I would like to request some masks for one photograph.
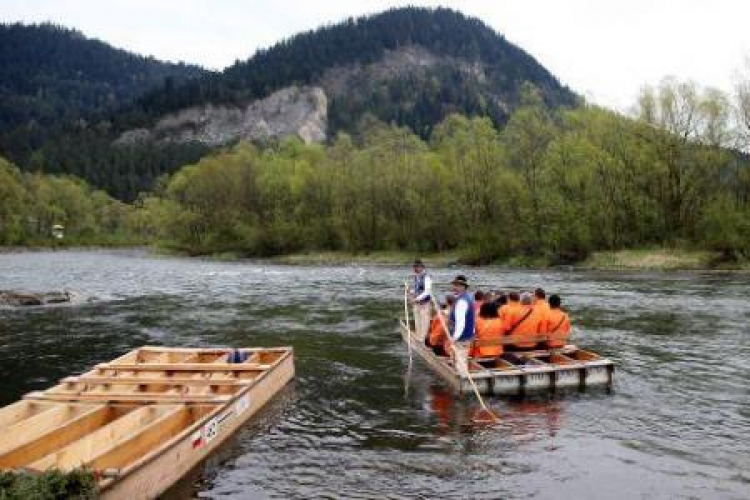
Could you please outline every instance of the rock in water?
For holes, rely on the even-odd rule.
[[[38,306],[48,304],[66,303],[71,301],[71,294],[66,291],[54,291],[42,293],[34,293],[22,291],[0,291],[0,305],[15,306]]]
[[[55,291],[42,294],[41,297],[44,304],[66,303],[71,301],[71,296],[69,292],[65,291],[62,292],[58,291]]]

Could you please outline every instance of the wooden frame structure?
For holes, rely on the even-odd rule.
[[[583,388],[593,386],[601,386],[612,387],[615,363],[596,354],[569,344],[557,349],[514,352],[502,357],[469,360],[469,373],[477,388],[482,394],[503,395],[522,395],[528,392],[541,391],[553,391],[563,388]],[[403,319],[400,323],[400,329],[403,340],[411,345],[411,349],[457,393],[471,392],[472,388],[468,378],[459,374],[448,357],[437,355],[419,339]],[[505,345],[517,341],[513,336],[502,339],[499,343]],[[485,347],[494,343],[483,343]]]
[[[20,401],[0,409],[0,469],[21,469],[33,473],[51,469],[68,470],[78,467],[90,468],[98,477],[102,498],[135,500],[155,498],[203,460],[254,414],[295,375],[292,347],[238,349],[242,362],[230,362],[233,350],[141,347],[81,375],[64,379],[57,385],[47,390],[29,393]]]

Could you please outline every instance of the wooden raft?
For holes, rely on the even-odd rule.
[[[231,350],[151,347],[141,347],[81,375],[66,378],[50,389],[29,393],[20,401],[0,409],[0,469],[21,469],[34,473],[51,469],[68,470],[85,466],[99,477],[100,492],[103,498],[135,500],[157,497],[205,458],[243,424],[295,375],[292,347],[238,349],[244,361],[229,363]]]
[[[469,373],[480,393],[494,395],[522,395],[529,392],[542,391],[553,391],[565,388],[576,388],[581,389],[593,386],[612,387],[615,363],[592,352],[581,349],[574,345],[569,344],[557,349],[514,352],[495,358],[476,359],[470,358],[469,365]],[[473,391],[468,377],[459,374],[448,357],[436,355],[433,350],[425,345],[407,325],[404,321],[400,321],[400,329],[404,341],[411,344],[412,350],[455,391],[461,393]],[[499,343],[510,344],[520,340],[514,337],[506,337]],[[490,342],[482,346],[498,345]]]

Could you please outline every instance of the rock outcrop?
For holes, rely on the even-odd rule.
[[[425,48],[417,45],[407,45],[395,50],[386,50],[382,58],[375,62],[365,65],[358,64],[332,68],[326,71],[320,80],[320,84],[329,96],[346,95],[362,81],[380,82],[407,75],[419,77],[428,74],[430,70],[438,66],[451,66],[463,73],[471,75],[480,83],[486,83],[488,79],[483,66],[480,62],[446,56],[439,56]]]
[[[49,304],[66,303],[71,301],[72,295],[67,291],[55,291],[40,293],[33,293],[21,291],[0,291],[0,305],[15,306],[39,306]]]
[[[136,129],[125,132],[114,143],[118,145],[124,145],[147,142],[176,143],[199,142],[209,146],[219,146],[240,140],[262,140],[296,135],[306,142],[323,142],[326,138],[328,101],[325,93],[321,87],[303,87],[291,86],[280,90],[263,99],[255,101],[244,107],[218,106],[210,105],[190,108],[162,117],[152,129]]]

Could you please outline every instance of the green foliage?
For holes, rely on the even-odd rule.
[[[736,260],[750,257],[750,211],[747,206],[743,211],[732,198],[721,196],[709,202],[699,223],[699,228],[705,243],[706,248],[720,252],[726,260]]]
[[[512,262],[519,265],[580,262],[596,251],[618,256],[625,249],[678,247],[719,252],[725,260],[750,258],[750,166],[747,156],[722,148],[715,138],[727,136],[722,99],[711,93],[693,92],[690,87],[662,88],[658,94],[642,96],[640,119],[631,119],[597,107],[549,108],[534,87],[523,86],[519,105],[501,130],[488,118],[451,114],[434,127],[427,141],[407,128],[385,123],[367,114],[354,126],[354,134],[339,133],[328,145],[307,145],[292,137],[260,147],[242,143],[195,161],[169,176],[157,177],[155,190],[130,204],[119,202],[72,176],[23,173],[5,161],[0,163],[0,245],[49,242],[52,224],[65,224],[69,244],[146,241],[189,254],[219,254],[269,256],[303,252],[345,252],[349,253],[396,252],[415,254],[450,252],[471,263]],[[682,115],[696,121],[685,126]]]
[[[0,245],[11,245],[19,243],[22,239],[23,225],[22,215],[25,211],[25,194],[21,175],[17,168],[16,168],[0,157]]]
[[[429,252],[458,251],[463,261],[476,264],[509,259],[517,263],[566,263],[582,261],[594,251],[661,246],[675,241],[739,256],[747,255],[749,241],[747,200],[737,196],[737,185],[748,166],[717,148],[692,141],[664,142],[674,138],[659,128],[593,106],[551,111],[531,88],[526,90],[523,104],[498,131],[490,119],[451,115],[437,125],[427,143],[408,129],[386,125],[371,117],[359,122],[356,139],[340,133],[329,147],[311,146],[292,138],[263,149],[243,144],[184,168],[169,179],[160,195],[149,198],[143,208],[150,211],[163,244],[192,254],[219,253],[264,256],[300,252],[340,251],[362,253],[386,251]],[[665,203],[665,193],[679,193],[680,204]],[[677,167],[680,177],[669,172]]]
[[[138,214],[133,206],[114,199],[102,191],[93,190],[82,180],[69,176],[56,176],[40,174],[23,174],[14,166],[0,157],[0,245],[112,245],[141,243],[148,233],[137,226]],[[61,242],[52,238],[52,227],[57,224],[65,226],[65,237]]]
[[[49,471],[38,474],[19,473],[6,471],[0,471],[0,500],[25,500],[29,499],[42,500],[82,500],[93,499],[97,497],[97,484],[93,474],[84,470],[77,469],[66,473],[57,471]]]

